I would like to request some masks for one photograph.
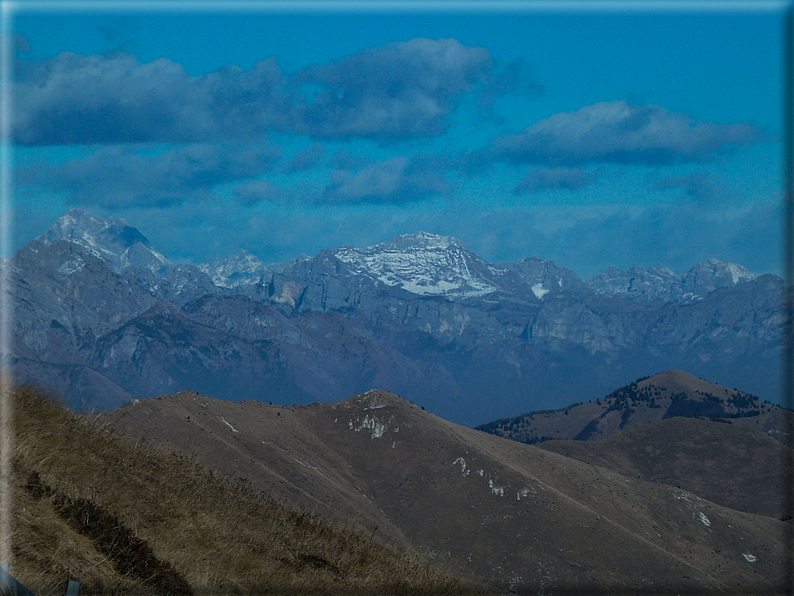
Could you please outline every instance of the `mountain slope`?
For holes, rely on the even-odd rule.
[[[137,595],[243,594],[320,595],[343,594],[480,594],[478,587],[442,572],[410,552],[389,550],[370,532],[360,535],[330,526],[307,513],[291,509],[251,491],[235,477],[213,475],[194,463],[162,450],[149,449],[107,435],[29,390],[12,391],[16,438],[11,482],[14,508],[11,573],[36,594],[61,594],[68,579],[81,579],[82,593]]]
[[[792,450],[764,433],[747,427],[706,420],[676,417],[619,431],[602,441],[547,441],[540,444],[541,448],[618,472],[629,478],[635,478],[682,488],[713,502],[730,508],[780,519],[789,515],[785,496],[786,480],[791,477]]]
[[[428,555],[504,589],[523,591],[587,590],[619,592],[627,590],[732,591],[754,589],[773,593],[782,583],[783,522],[722,507],[684,490],[631,478],[550,452],[448,423],[389,393],[372,391],[341,402],[289,408],[250,402],[221,402],[197,394],[182,394],[138,401],[98,417],[105,430],[191,454],[210,467],[247,479],[254,488],[297,503],[338,521],[347,514],[346,508],[359,509],[363,525],[377,521],[387,540],[410,544]]]

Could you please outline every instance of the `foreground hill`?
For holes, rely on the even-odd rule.
[[[164,451],[145,449],[104,433],[29,390],[13,392],[15,433],[12,482],[14,508],[11,573],[38,596],[63,594],[68,579],[81,579],[83,594],[134,594],[183,596],[193,594],[424,594],[480,594],[481,589],[439,571],[414,555],[387,548],[375,537],[333,528],[309,515],[259,495],[227,477],[214,475],[191,462]]]
[[[479,430],[529,444],[555,439],[597,440],[606,438],[619,430],[675,417],[699,417],[721,420],[763,432],[783,442],[794,427],[794,413],[744,392],[709,382],[685,372],[673,370],[642,379],[621,388],[598,400],[578,404],[557,410],[532,412],[511,418],[502,419],[479,426]]]
[[[600,592],[772,593],[785,591],[783,521],[730,509],[702,498],[691,491],[627,476],[533,446],[525,445],[447,422],[388,392],[371,391],[337,403],[288,408],[253,402],[230,403],[191,393],[137,400],[95,419],[108,432],[167,447],[196,458],[212,469],[245,479],[251,488],[296,503],[341,524],[355,512],[357,523],[396,544],[405,544],[499,588],[523,593]]]
[[[619,431],[602,441],[568,441],[552,440],[538,444],[541,448],[619,472],[627,477],[662,483],[687,490],[713,502],[730,508],[780,519],[791,517],[787,507],[785,490],[791,477],[792,450],[765,433],[746,427],[714,421],[677,417]]]

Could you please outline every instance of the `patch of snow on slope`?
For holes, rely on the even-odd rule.
[[[489,486],[493,493],[499,496],[504,496],[504,487],[496,486],[494,485],[493,480],[489,480]]]
[[[745,268],[739,265],[732,263],[727,263],[726,268],[730,274],[733,283],[736,284],[751,281],[757,278],[757,276],[751,273]]]
[[[386,425],[382,423],[375,417],[370,418],[367,414],[362,422],[359,418],[355,421],[360,423],[355,428],[353,421],[349,421],[348,428],[357,432],[361,431],[362,429],[366,429],[370,430],[371,438],[381,438],[387,429]]]
[[[220,421],[227,425],[233,432],[238,433],[238,431],[227,421],[221,416],[219,416]]]
[[[534,294],[538,299],[542,299],[550,290],[544,288],[542,284],[535,284],[530,288]],[[561,286],[561,279],[560,284]]]
[[[80,270],[85,267],[85,263],[79,256],[75,255],[58,268],[58,273],[67,276]]]

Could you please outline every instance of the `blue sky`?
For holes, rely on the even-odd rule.
[[[667,266],[679,272],[712,257],[738,262],[759,273],[781,273],[782,5],[717,4],[707,10],[644,11],[595,3],[587,12],[517,4],[499,12],[457,4],[445,10],[298,9],[262,7],[241,12],[200,9],[148,13],[98,4],[89,12],[21,8],[15,15],[15,148],[14,247],[33,239],[71,207],[129,220],[173,261],[201,262],[246,249],[270,262],[345,244],[367,246],[403,233],[426,231],[455,236],[484,258],[498,262],[539,255],[588,278],[610,266]]]

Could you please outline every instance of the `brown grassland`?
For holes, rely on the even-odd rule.
[[[81,579],[83,594],[374,594],[482,594],[483,588],[420,559],[414,552],[393,550],[378,541],[374,527],[370,535],[357,534],[343,527],[336,527],[251,490],[241,481],[215,475],[188,458],[104,433],[29,387],[12,390],[14,433],[12,467],[13,532],[11,573],[37,595],[62,594],[68,579]]]

